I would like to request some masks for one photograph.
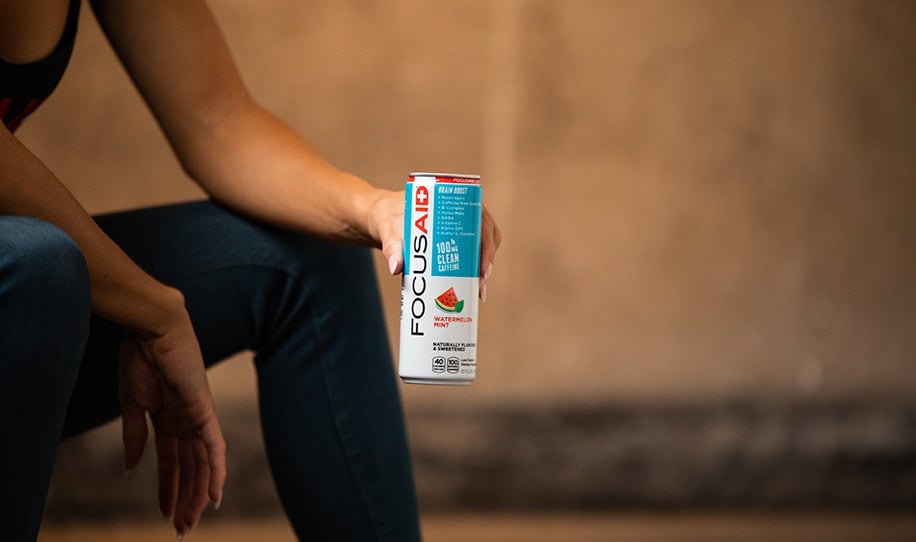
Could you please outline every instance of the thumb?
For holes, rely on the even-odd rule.
[[[395,275],[401,272],[403,268],[403,262],[402,243],[398,241],[390,241],[383,244],[382,251],[384,257],[387,263],[389,272],[393,275]]]
[[[130,470],[137,466],[141,459],[146,444],[148,433],[146,422],[145,411],[139,407],[122,404],[122,438],[124,447],[125,469]]]

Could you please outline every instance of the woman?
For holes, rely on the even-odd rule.
[[[166,135],[180,163],[213,200],[91,218],[51,172],[11,133],[52,91],[70,58],[80,0],[0,0],[0,294],[0,424],[6,429],[0,454],[0,503],[4,540],[33,540],[37,535],[58,440],[122,415],[125,467],[137,466],[147,439],[146,416],[152,420],[158,461],[160,510],[171,518],[180,540],[198,521],[209,502],[218,508],[226,475],[225,447],[204,367],[242,349],[255,349],[263,432],[271,468],[283,505],[299,538],[338,540],[418,540],[419,534],[415,497],[401,410],[369,252],[353,245],[380,247],[393,274],[401,271],[403,193],[381,190],[328,164],[307,142],[251,100],[212,17],[202,0],[90,0],[102,28]],[[481,253],[482,285],[489,278],[500,233],[485,210]]]

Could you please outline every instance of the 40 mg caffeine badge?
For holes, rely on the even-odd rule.
[[[467,385],[475,379],[476,370],[478,295],[480,264],[481,185],[479,176],[436,173],[411,173],[405,188],[404,270],[401,297],[399,374],[406,383]]]

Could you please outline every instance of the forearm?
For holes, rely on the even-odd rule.
[[[304,139],[280,120],[251,102],[240,106],[220,124],[208,128],[208,133],[194,137],[179,155],[187,171],[215,199],[250,216],[275,224],[336,239],[370,245],[377,245],[377,236],[368,223],[369,212],[386,191],[375,188],[362,179],[337,169],[325,159]]]
[[[135,330],[150,333],[157,333],[174,311],[182,302],[180,293],[159,283],[144,272],[100,230],[94,221],[69,192],[43,164],[4,129],[0,127],[0,214],[34,217],[52,223],[67,233],[79,246],[86,260],[89,269],[93,311],[100,316]]]
[[[343,240],[377,245],[378,233],[370,231],[370,208],[387,193],[335,168],[295,132],[252,100],[240,77],[214,18],[202,1],[166,0],[139,2],[92,0],[92,5],[102,27],[166,135],[186,171],[216,200],[249,216],[281,226]]]

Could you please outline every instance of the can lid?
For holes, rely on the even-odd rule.
[[[410,172],[409,175],[411,177],[424,177],[447,178],[456,178],[480,180],[481,179],[480,175],[470,174],[443,173],[435,172]]]

